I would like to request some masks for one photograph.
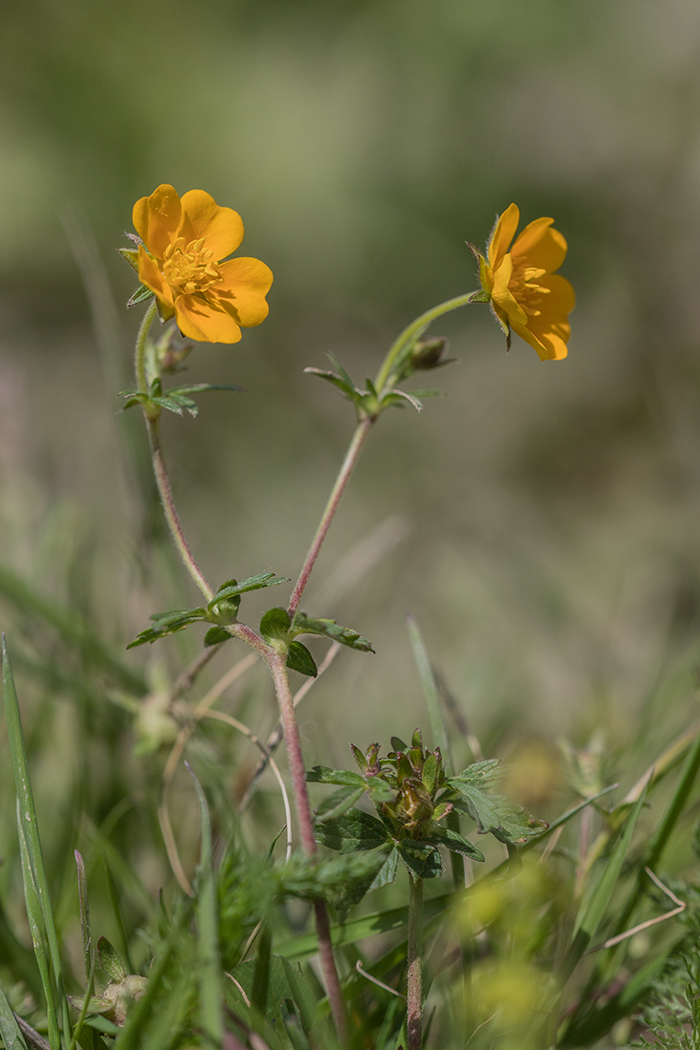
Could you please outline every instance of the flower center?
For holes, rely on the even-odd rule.
[[[540,285],[537,280],[546,274],[546,270],[527,265],[524,261],[514,264],[509,286],[509,290],[517,302],[527,315],[532,317],[541,315],[542,297],[548,294],[550,290]]]
[[[223,280],[217,263],[213,261],[213,252],[204,248],[204,237],[186,244],[184,238],[180,236],[164,251],[162,273],[175,295],[204,293],[214,284]]]

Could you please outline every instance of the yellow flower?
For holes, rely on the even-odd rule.
[[[479,255],[480,277],[483,289],[489,296],[494,313],[508,336],[512,330],[535,349],[542,360],[560,360],[567,356],[567,344],[571,331],[567,316],[575,306],[575,293],[569,282],[555,273],[566,256],[567,242],[560,232],[552,228],[553,219],[544,217],[531,222],[519,235],[511,247],[520,217],[519,208],[512,203],[496,222],[487,247],[487,259]]]
[[[152,194],[137,201],[133,210],[133,223],[143,242],[138,248],[138,270],[140,281],[156,294],[163,319],[174,316],[183,335],[198,341],[233,343],[241,339],[241,328],[259,325],[267,316],[269,308],[265,298],[273,279],[270,268],[255,258],[240,258],[224,261],[241,243],[244,233],[243,221],[235,210],[218,206],[209,194],[201,190],[187,191],[181,199],[172,186],[165,184],[158,187]]]

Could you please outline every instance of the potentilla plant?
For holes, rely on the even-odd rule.
[[[368,891],[394,882],[401,864],[408,870],[409,891],[406,996],[378,980],[374,982],[399,999],[384,1027],[388,1040],[403,1030],[409,1050],[419,1050],[423,1040],[422,942],[423,938],[423,883],[443,875],[442,853],[480,863],[484,855],[460,830],[460,818],[470,817],[480,834],[493,834],[512,853],[548,832],[548,826],[491,790],[503,771],[497,760],[479,761],[456,774],[448,765],[447,748],[430,716],[436,747],[428,749],[418,729],[408,745],[396,736],[385,758],[374,743],[364,753],[352,746],[360,772],[318,767],[306,772],[289,670],[314,678],[318,672],[312,653],[300,639],[311,634],[362,653],[374,648],[358,631],[301,606],[320,549],[371,430],[388,407],[422,408],[422,399],[437,391],[403,389],[406,381],[449,364],[447,340],[427,334],[433,321],[468,304],[489,304],[508,341],[514,331],[546,361],[565,358],[575,293],[557,272],[566,255],[567,243],[550,218],[535,219],[516,237],[520,211],[513,203],[496,222],[484,255],[476,250],[481,286],[431,308],[410,323],[389,348],[374,378],[357,383],[331,354],[331,369],[306,369],[332,386],[352,405],[357,425],[289,599],[268,609],[255,626],[245,620],[245,595],[292,582],[267,569],[244,579],[237,575],[212,583],[204,575],[187,540],[175,505],[161,441],[162,412],[197,415],[195,395],[215,390],[239,391],[235,385],[174,383],[193,347],[180,341],[236,344],[246,329],[264,322],[273,275],[263,261],[237,255],[244,233],[241,217],[200,189],[180,195],[166,183],[134,205],[132,246],[119,250],[138,275],[139,286],[127,305],[146,305],[134,352],[135,387],[123,392],[125,408],[140,407],[145,420],[156,482],[173,542],[202,599],[196,607],[156,612],[128,648],[153,643],[196,624],[205,624],[203,653],[182,673],[182,691],[231,637],[241,640],[266,664],[278,701],[302,852],[292,853],[292,820],[283,779],[272,757],[274,734],[267,746],[234,717],[210,710],[213,693],[193,710],[179,701],[178,691],[156,690],[138,708],[141,753],[173,743],[163,779],[170,778],[200,715],[214,715],[252,739],[277,778],[287,807],[287,863],[276,869],[269,856],[246,866],[239,857],[220,867],[217,898],[210,817],[204,792],[191,770],[202,822],[202,856],[192,884],[178,865],[166,812],[159,813],[173,869],[186,894],[165,923],[161,914],[149,977],[134,974],[103,938],[99,957],[111,983],[94,995],[96,958],[91,947],[85,869],[77,854],[85,952],[86,992],[70,1001],[81,1013],[73,1026],[63,982],[59,945],[49,905],[18,708],[7,652],[3,651],[6,705],[17,791],[28,829],[19,821],[27,906],[46,993],[50,1050],[75,1050],[91,1010],[112,1023],[119,1047],[136,1047],[155,998],[166,985],[185,1040],[221,1048],[227,1028],[221,953],[230,955],[231,980],[242,997],[234,1028],[255,1047],[264,1047],[254,1029],[265,1012],[270,965],[269,907],[292,896],[312,902],[323,983],[339,1045],[367,1045],[361,1028],[349,1026],[332,940],[328,901],[342,920]],[[274,1046],[308,1047],[309,1005],[297,971],[282,963],[276,972],[282,988],[268,1035]],[[193,942],[198,963],[200,1019],[191,1023],[184,983]],[[0,996],[0,1031],[7,1046],[25,1046],[5,999]],[[340,787],[313,812],[306,780]],[[245,952],[260,934],[255,973],[246,972]],[[183,1045],[168,1042],[168,1024],[162,1022],[157,1046]],[[586,800],[559,819],[558,827],[591,801]],[[218,940],[227,923],[233,931],[225,948]],[[357,806],[363,799],[375,807],[376,816]],[[405,1012],[396,1029],[396,1011],[406,999]],[[321,855],[319,845],[346,856]],[[572,958],[586,948],[579,936]],[[157,336],[151,332],[157,317],[162,327]],[[283,1030],[288,1041],[273,1042]]]
[[[171,339],[178,329],[188,339],[236,344],[242,337],[241,328],[259,325],[269,313],[266,297],[273,281],[271,270],[260,260],[242,257],[228,258],[240,245],[244,233],[241,217],[201,190],[190,190],[181,197],[166,183],[133,206],[134,249],[120,249],[142,282],[129,303],[149,302],[135,346],[135,388],[125,392],[126,406],[141,405],[148,430],[155,476],[169,528],[182,561],[204,597],[203,606],[153,614],[151,626],[142,631],[131,645],[149,643],[199,622],[209,623],[204,646],[215,646],[234,636],[259,653],[269,670],[278,700],[303,848],[310,858],[317,853],[317,838],[307,790],[303,754],[288,675],[289,668],[313,677],[317,671],[311,652],[298,638],[309,634],[320,635],[362,652],[373,648],[359,633],[322,617],[307,616],[299,607],[314,564],[370,431],[387,407],[410,405],[420,411],[422,398],[436,391],[404,391],[400,384],[414,375],[446,364],[446,340],[423,338],[433,320],[470,303],[489,303],[509,342],[512,329],[534,347],[542,359],[563,359],[569,334],[568,314],[574,304],[573,290],[565,279],[553,273],[566,257],[566,241],[546,217],[529,224],[510,247],[519,221],[519,210],[513,203],[497,221],[484,256],[478,254],[481,288],[439,304],[413,321],[392,344],[374,380],[358,385],[333,356],[333,370],[306,369],[335,386],[354,407],[357,426],[287,606],[272,608],[263,615],[257,631],[238,616],[244,594],[288,582],[268,571],[244,580],[228,579],[214,587],[205,578],[186,539],[176,509],[161,446],[159,422],[162,411],[197,412],[191,394],[219,388],[207,383],[164,389],[163,378],[181,364]],[[433,842],[413,847],[425,827],[424,806],[434,838],[453,848],[459,840],[469,855],[479,858],[479,851],[448,831],[440,832],[430,799],[441,784],[407,776],[411,761],[404,753],[396,762],[403,802],[396,804],[395,821],[406,805],[416,808],[413,836],[407,824],[400,824],[405,841],[398,851],[404,860],[414,849],[412,891],[415,904],[425,872],[437,872]],[[343,998],[332,948],[326,902],[320,897],[314,901],[321,962],[333,1018],[340,1041],[348,1041]],[[174,323],[158,341],[148,337],[155,316]],[[409,1045],[415,1048],[419,1022],[414,1019]],[[437,756],[424,762],[439,777]],[[384,800],[383,821],[389,821],[390,801]],[[459,808],[459,796],[441,805]],[[376,781],[389,787],[385,774]]]

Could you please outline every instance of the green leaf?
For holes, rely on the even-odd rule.
[[[468,814],[477,824],[479,833],[484,834],[489,833],[506,844],[520,845],[541,834],[548,828],[546,822],[536,819],[520,806],[503,796],[489,794],[472,784],[459,782],[461,778],[451,778],[449,784],[456,789],[464,802],[454,802],[455,809]]]
[[[318,673],[317,667],[312,655],[308,649],[301,643],[297,641],[292,641],[289,645],[287,661],[287,667],[300,673],[312,677],[316,677]]]
[[[338,818],[318,824],[315,831],[317,841],[342,853],[370,850],[374,849],[389,841],[390,835],[384,824],[374,817],[360,810],[351,809]]]
[[[209,810],[204,792],[191,767],[186,763],[199,801],[201,828],[201,848],[200,859],[196,874],[197,951],[198,955],[200,986],[199,1002],[201,1027],[212,1046],[221,1046],[224,1032],[221,1006],[223,993],[218,929],[219,925],[217,891],[212,862],[212,834]]]
[[[297,613],[291,628],[291,633],[295,636],[299,634],[313,634],[327,637],[344,645],[358,650],[374,652],[372,645],[354,630],[340,626],[333,619],[315,619],[307,617],[305,613]]]
[[[465,783],[484,786],[485,785],[497,782],[505,776],[507,768],[500,759],[487,759],[472,764],[452,779]],[[448,780],[448,784],[452,782]]]
[[[437,678],[421,631],[415,618],[409,615],[407,619],[407,626],[415,663],[419,674],[428,712],[434,744],[439,747],[447,772],[451,772],[449,740],[444,720]],[[422,776],[427,788],[425,769]],[[432,792],[432,786],[427,789]]]
[[[61,1022],[66,1033],[70,1028],[70,1017],[64,987],[60,953],[41,848],[37,816],[34,803],[18,701],[5,636],[2,634],[2,652],[5,713],[10,751],[17,796],[17,819],[20,832],[20,845],[24,842],[28,871],[23,873],[26,894],[28,888],[33,885],[38,911],[36,919],[39,926],[38,934],[45,934],[55,987],[55,999],[50,985],[45,987],[50,1022],[56,1026],[58,1010],[61,1015]],[[41,966],[40,953],[37,953],[37,962]],[[56,1030],[54,1042],[58,1042],[58,1034]]]
[[[443,873],[442,862],[439,851],[433,844],[426,842],[420,842],[409,839],[402,839],[398,847],[398,851],[402,859],[411,872],[418,878],[427,879],[440,877]]]
[[[353,771],[341,770],[333,770],[328,767],[320,766],[315,766],[311,771],[307,771],[306,776],[307,782],[311,782],[342,785],[366,789],[368,783],[362,775]]]
[[[272,953],[269,964],[267,999],[267,1019],[274,1024],[276,1030],[284,1025],[282,1008],[286,1001],[291,1001],[295,1006],[303,1028],[307,1032],[313,1022],[316,1006],[316,999],[311,989],[302,975],[286,958]],[[252,960],[240,964],[233,970],[233,975],[250,1000],[252,996],[256,961]],[[271,1037],[266,1033],[266,1043]],[[250,1022],[255,1023],[252,1017]]]
[[[367,778],[366,787],[372,801],[376,805],[393,801],[395,797],[395,792],[389,784],[381,777],[376,775]]]
[[[207,606],[208,610],[214,610],[220,601],[231,599],[244,593],[289,582],[289,578],[276,576],[273,571],[267,571],[239,582],[234,579],[226,581],[220,585],[215,596]]]
[[[391,851],[382,867],[377,874],[373,882],[369,888],[370,891],[391,884],[395,881],[398,872],[399,854],[398,848],[395,846]]]
[[[290,624],[290,619],[286,610],[277,606],[267,611],[262,617],[260,623],[260,631],[264,639],[269,642],[275,640],[287,640]]]
[[[225,628],[217,626],[212,626],[206,633],[204,637],[204,646],[210,646],[223,643],[224,642],[231,639],[231,635]]]
[[[126,307],[130,308],[144,302],[148,301],[154,297],[154,292],[149,288],[141,284],[126,302]],[[127,253],[131,254],[129,250],[123,248],[118,251],[130,262],[132,261],[127,257]]]
[[[315,814],[318,819],[330,820],[339,816],[349,808],[354,805],[365,792],[365,786],[360,787],[343,787],[329,795],[315,810]]]
[[[11,1007],[1,987],[0,988],[0,1032],[5,1050],[27,1050],[26,1042],[18,1025]]]
[[[321,378],[329,382],[340,390],[349,401],[358,404],[362,399],[362,393],[351,383],[344,381],[341,377],[330,371],[311,367],[305,367],[304,372]]]
[[[458,853],[480,862],[485,860],[483,853],[470,841],[466,839],[450,828],[433,825],[430,830],[429,834],[425,836],[425,840],[435,845],[443,846],[454,852]]]
[[[170,610],[162,613],[154,614],[149,618],[153,621],[153,626],[145,629],[141,632],[137,636],[126,648],[130,649],[146,643],[151,643],[160,638],[170,634],[175,633],[196,622],[210,620],[206,609],[200,607],[195,609],[185,610]]]
[[[382,400],[382,407],[387,407],[393,405],[397,407],[403,407],[407,403],[414,407],[418,412],[422,411],[423,406],[420,400],[415,396],[404,391],[396,389],[390,393],[384,396]]]
[[[247,392],[245,388],[239,385],[227,384],[198,383],[190,385],[177,387],[168,391],[168,395],[184,395],[208,391]]]
[[[110,979],[116,983],[123,981],[127,976],[127,970],[121,956],[108,939],[102,936],[98,941],[97,950],[99,965],[103,971]]]

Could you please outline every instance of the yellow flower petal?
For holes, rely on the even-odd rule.
[[[487,250],[489,264],[495,269],[501,258],[507,252],[518,225],[520,214],[518,208],[513,202],[498,219],[490,237]]]
[[[175,313],[178,326],[184,336],[199,341],[229,343],[239,342],[242,335],[240,328],[230,313],[220,304],[205,299],[198,295],[180,295],[175,302]]]
[[[512,274],[513,262],[510,254],[506,254],[494,272],[494,282],[491,295],[493,303],[499,307],[501,312],[505,314],[511,322],[517,321],[524,325],[527,321],[527,316],[514,297],[509,289]]]
[[[523,259],[528,266],[541,269],[549,273],[553,272],[559,268],[563,262],[568,248],[566,240],[560,232],[551,228],[553,218],[541,218],[532,222],[520,233],[512,247],[511,253],[516,261]]]
[[[179,196],[173,187],[168,184],[162,184],[148,197],[141,198],[134,206],[132,216],[133,225],[151,253],[161,259],[166,249],[175,238],[182,218],[182,210]]]
[[[240,215],[232,209],[218,206],[209,194],[201,190],[192,190],[185,193],[182,198],[183,219],[180,233],[184,238],[186,243],[204,238],[206,249],[212,251],[214,260],[218,261],[226,257],[238,248],[244,236],[244,227]]]
[[[269,310],[265,297],[271,286],[273,279],[272,271],[262,262],[253,258],[242,257],[231,260],[220,265],[219,269],[223,280],[222,284],[216,286],[216,296],[234,317],[238,323],[244,327],[250,327],[258,325],[267,317]]]
[[[511,326],[512,330],[521,338],[535,349],[542,360],[553,359],[557,359],[557,355],[553,348],[538,339],[531,329],[517,321],[512,321]],[[564,352],[561,356],[565,358],[567,350],[565,342],[563,345]]]
[[[171,290],[159,269],[157,263],[145,250],[143,246],[139,244],[138,253],[138,273],[140,282],[152,290],[161,302],[169,306],[173,305],[173,298]]]

